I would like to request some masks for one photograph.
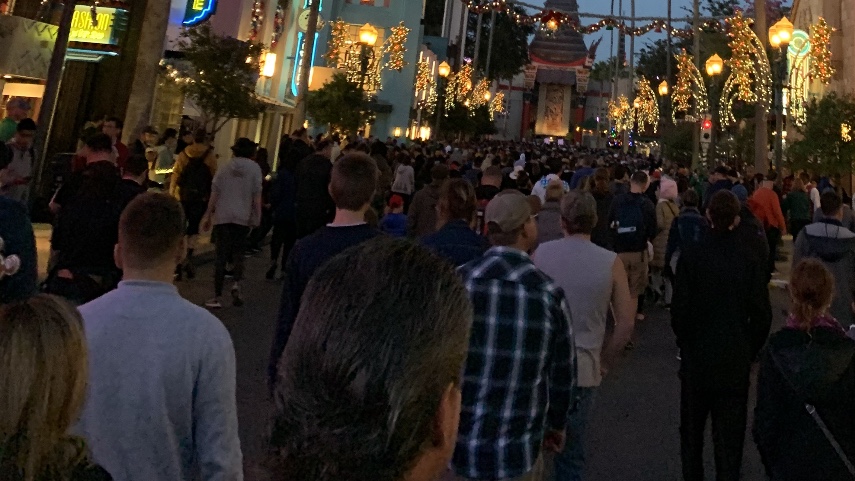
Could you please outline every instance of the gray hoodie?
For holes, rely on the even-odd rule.
[[[835,280],[835,293],[830,312],[842,325],[848,326],[855,321],[852,310],[853,294],[855,287],[855,233],[846,228],[841,226],[839,222],[833,219],[826,218],[819,222],[808,225],[800,234],[795,243],[794,249],[793,266],[797,265],[804,258],[818,258],[832,273]]]
[[[262,182],[262,176],[260,167],[255,161],[245,158],[235,157],[225,167],[218,170],[213,180],[213,191],[218,193],[218,201],[215,207],[214,224],[235,224],[245,226],[257,225],[257,218],[260,213],[254,211],[254,200],[261,194]]]

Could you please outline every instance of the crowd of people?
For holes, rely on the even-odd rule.
[[[848,479],[855,456],[855,344],[845,330],[854,321],[855,235],[839,179],[795,175],[779,181],[775,173],[744,179],[730,167],[718,166],[708,176],[654,157],[526,142],[401,143],[392,139],[311,136],[302,128],[283,138],[272,169],[266,151],[249,139],[236,139],[229,159],[218,159],[205,130],[143,131],[138,144],[119,149],[121,122],[109,118],[79,151],[76,170],[53,195],[52,266],[38,294],[34,237],[21,196],[0,186],[0,237],[6,240],[3,254],[22,258],[18,273],[0,271],[0,374],[5,394],[0,401],[0,478],[15,480],[238,480],[244,478],[236,406],[235,352],[228,332],[211,311],[221,309],[228,275],[232,306],[243,306],[244,257],[258,251],[270,233],[270,279],[284,278],[268,372],[268,387],[275,406],[268,440],[270,476],[278,480],[584,480],[586,432],[602,382],[638,340],[632,334],[654,303],[670,311],[681,384],[680,432],[683,479],[704,480],[704,429],[711,417],[717,480],[740,480],[752,365],[760,360],[753,436],[771,480]],[[796,232],[790,283],[791,313],[784,328],[770,337],[772,313],[769,290],[782,234]],[[196,278],[194,254],[200,233],[211,232],[215,248],[214,296],[200,307],[181,297],[175,283]],[[24,145],[31,126],[18,121],[14,143]],[[0,179],[7,178],[10,162],[0,165]]]

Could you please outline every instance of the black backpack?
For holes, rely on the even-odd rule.
[[[626,200],[622,202],[617,210],[615,230],[618,239],[624,244],[632,245],[645,243],[647,240],[644,226],[643,197],[627,196]]]
[[[182,172],[178,181],[181,200],[187,202],[206,202],[211,194],[213,177],[209,168],[205,163],[205,159],[210,151],[210,149],[198,157],[190,157],[187,165]]]

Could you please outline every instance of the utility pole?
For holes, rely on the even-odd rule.
[[[672,41],[671,27],[672,15],[672,0],[667,0],[667,37],[666,44],[667,42],[666,63],[666,81],[670,82],[672,72],[671,67],[672,58],[673,54]]]
[[[457,64],[458,68],[462,66],[465,56],[465,49],[467,41],[468,32],[469,9],[468,4],[462,9],[462,16],[460,25],[459,36],[459,50],[458,54],[459,56]]]
[[[313,61],[312,55],[314,51],[314,46],[319,14],[319,6],[320,0],[311,0],[310,13],[301,56],[302,68],[300,72],[299,87],[294,119],[294,124],[300,129],[307,118],[307,109],[306,104],[308,95],[310,74]]]
[[[485,77],[489,78],[491,65],[492,54],[494,39],[494,35],[496,23],[496,19],[497,13],[495,9],[493,9],[491,14],[490,27],[488,46],[487,57],[486,62]]]
[[[76,4],[75,0],[67,0],[64,4],[60,19],[56,38],[47,75],[43,99],[38,118],[38,127],[34,141],[34,151],[38,153],[34,170],[36,196],[47,196],[49,187],[48,180],[52,177],[45,174],[47,162],[48,146],[58,95],[60,89],[71,26]]]
[[[701,65],[700,54],[700,9],[699,0],[694,0],[693,5],[693,45],[695,65],[699,70]],[[700,119],[694,118],[692,132],[693,136],[692,145],[693,143],[692,166],[693,169],[698,167],[700,162]],[[696,106],[698,101],[696,99]]]
[[[768,154],[768,143],[767,106],[758,103],[755,107],[755,173],[765,174],[769,171]],[[755,32],[764,48],[768,43],[766,11],[766,0],[754,0],[756,18],[754,26]]]

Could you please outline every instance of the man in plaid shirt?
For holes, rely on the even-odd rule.
[[[485,218],[492,247],[482,258],[459,268],[475,310],[463,385],[459,434],[452,465],[458,479],[536,481],[543,479],[544,463],[541,448],[556,452],[563,450],[565,425],[575,386],[576,362],[568,307],[562,290],[535,266],[527,253],[536,246],[537,228],[527,198],[517,191],[507,191],[496,196],[486,207]]]

